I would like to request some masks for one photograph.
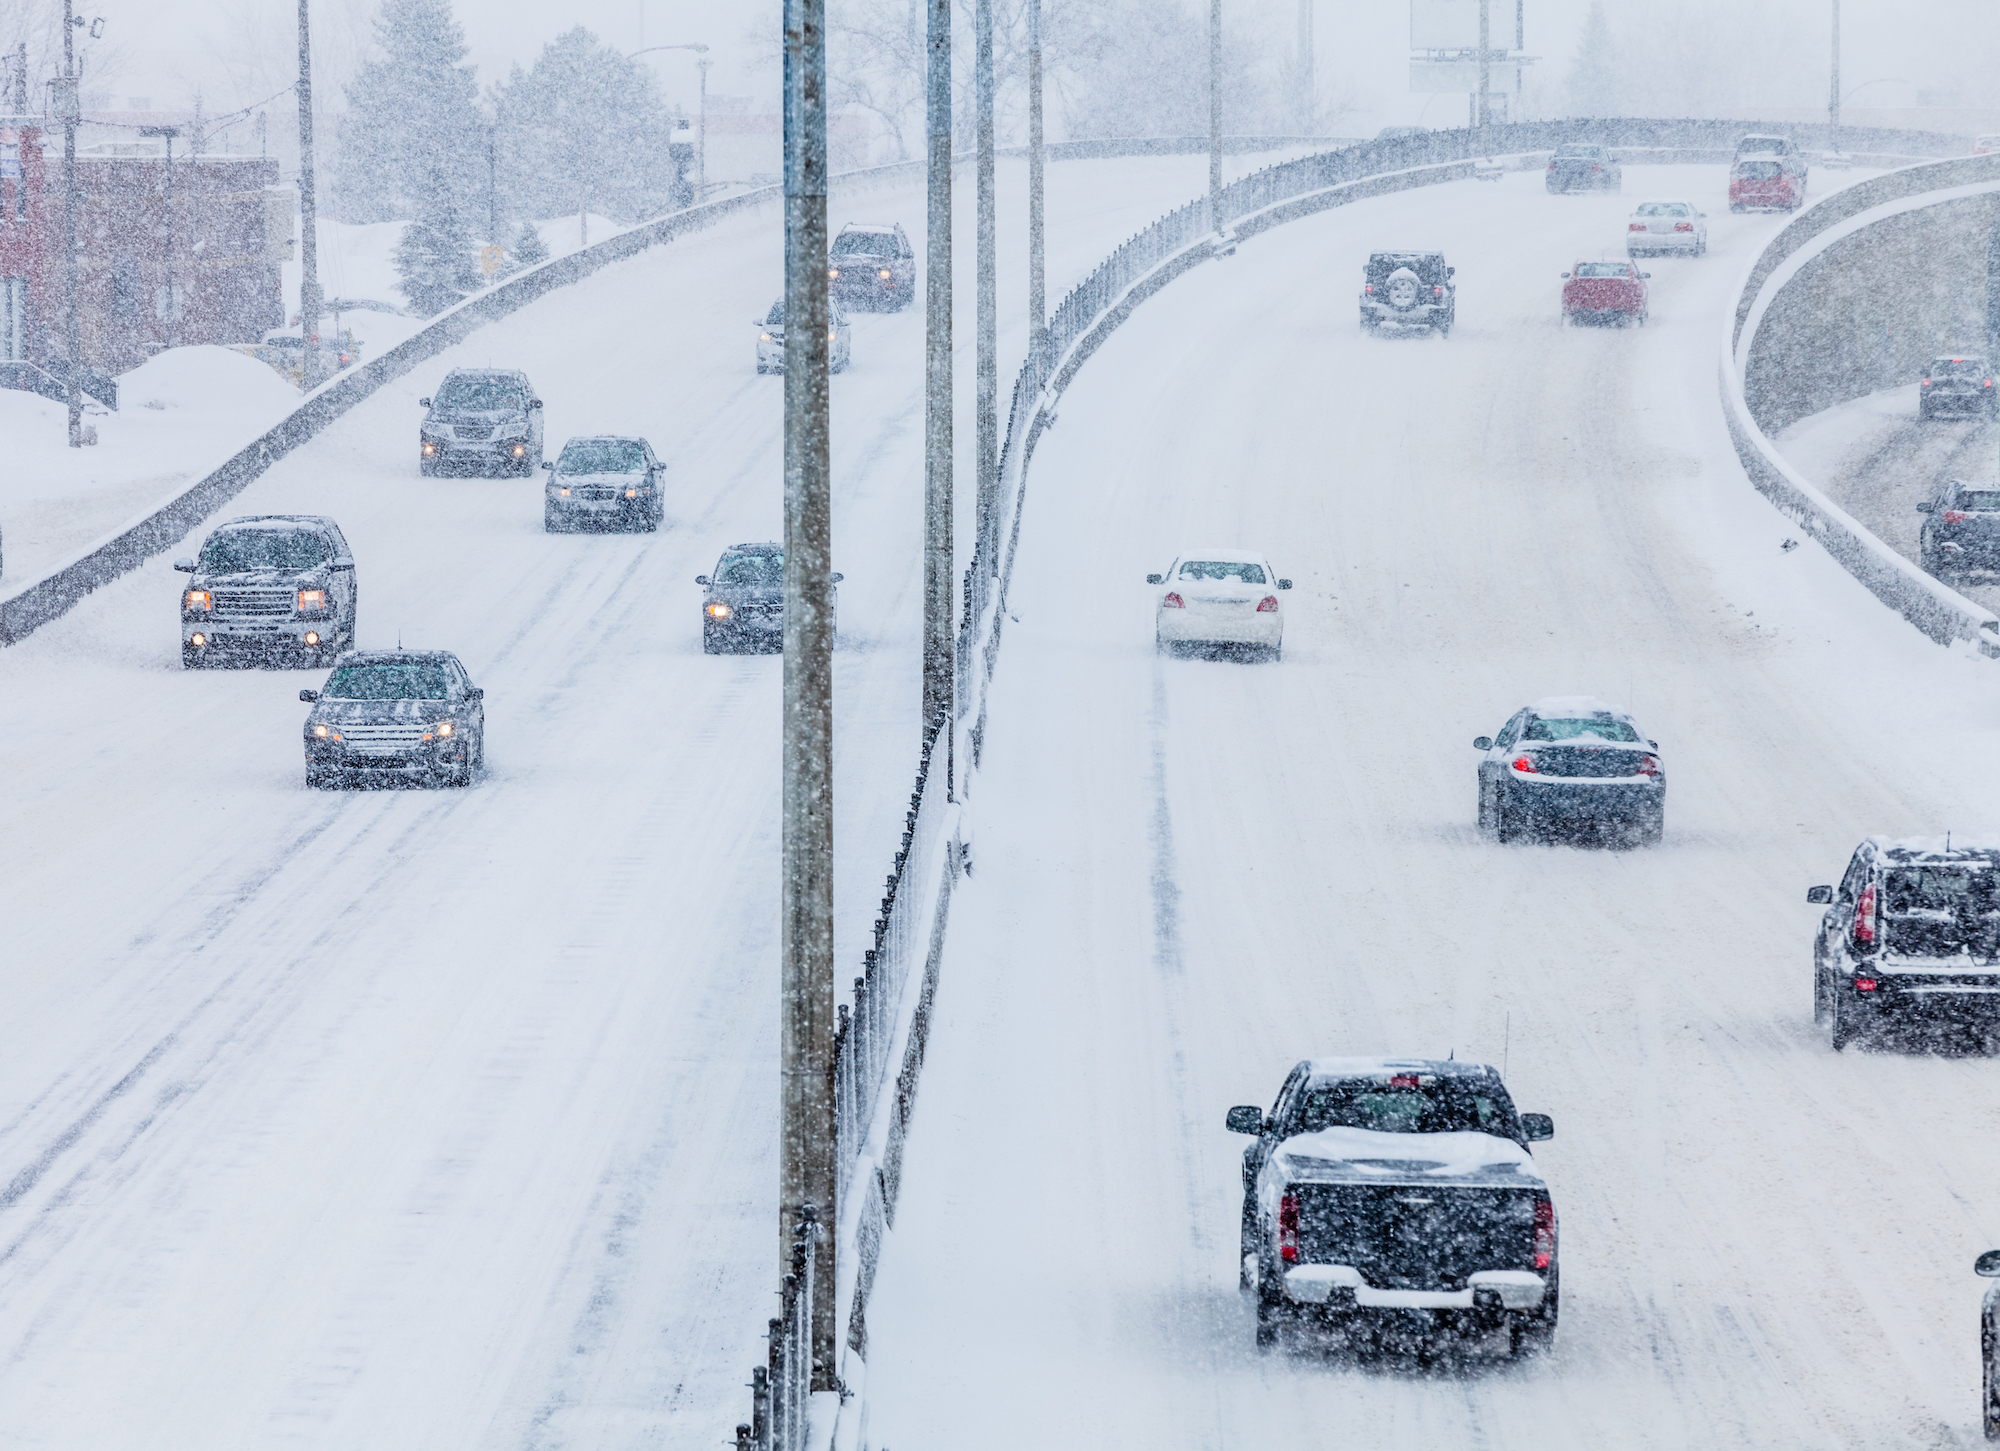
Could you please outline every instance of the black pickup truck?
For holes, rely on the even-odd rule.
[[[1552,1344],[1558,1315],[1557,1223],[1551,1195],[1526,1145],[1553,1137],[1553,1122],[1545,1115],[1517,1114],[1498,1073],[1484,1064],[1423,1059],[1336,1058],[1303,1061],[1290,1073],[1269,1115],[1254,1105],[1229,1110],[1228,1128],[1257,1137],[1243,1159],[1242,1271],[1244,1288],[1257,1298],[1257,1346],[1269,1349],[1287,1328],[1322,1327],[1358,1345],[1394,1338],[1485,1340],[1504,1331],[1513,1356],[1545,1350]]]

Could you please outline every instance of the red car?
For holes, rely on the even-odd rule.
[[[1585,261],[1577,263],[1573,272],[1563,272],[1562,319],[1565,325],[1617,322],[1622,325],[1635,321],[1643,327],[1649,312],[1649,290],[1646,283],[1651,273],[1641,272],[1630,261]]]
[[[1729,204],[1733,213],[1752,209],[1795,210],[1804,202],[1805,176],[1779,158],[1760,158],[1741,160],[1732,167],[1729,187]]]

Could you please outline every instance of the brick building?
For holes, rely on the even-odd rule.
[[[275,158],[231,155],[174,156],[170,165],[158,146],[119,145],[80,152],[77,163],[78,310],[82,360],[116,375],[170,345],[254,342],[284,321],[280,267],[292,254],[293,192],[276,189],[280,166]],[[60,137],[32,124],[0,128],[0,358],[44,363],[65,357],[63,164]]]

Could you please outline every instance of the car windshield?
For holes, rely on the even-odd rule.
[[[1629,278],[1631,273],[1630,265],[1608,262],[1580,263],[1575,270],[1575,276],[1579,278]]]
[[[1977,512],[2000,511],[2000,490],[1961,490],[1956,494],[1955,508],[1959,510]]]
[[[1740,163],[1736,168],[1737,179],[1752,180],[1766,180],[1778,177],[1782,169],[1780,163],[1773,161],[1752,161]]]
[[[449,697],[450,677],[445,665],[434,662],[413,661],[344,666],[334,671],[323,693],[330,698],[366,700],[443,700]]]
[[[482,412],[520,411],[525,408],[526,397],[519,383],[511,379],[492,377],[453,375],[447,378],[435,398],[435,406],[440,409]]]
[[[1983,957],[1992,956],[2000,945],[2000,883],[1991,867],[1983,865],[1895,867],[1886,873],[1882,910],[1886,921],[1888,950],[1911,956],[1951,956],[1968,949]]]
[[[1263,585],[1267,582],[1265,572],[1261,566],[1251,563],[1215,561],[1186,561],[1179,567],[1178,578],[1185,580],[1233,580],[1247,584]]]
[[[896,237],[889,233],[855,231],[842,233],[836,241],[832,250],[837,254],[892,258],[899,254]]]
[[[1536,718],[1531,721],[1524,735],[1524,740],[1552,742],[1592,738],[1609,742],[1637,742],[1641,738],[1630,724],[1607,716],[1586,718]]]
[[[1601,159],[1603,150],[1595,145],[1573,144],[1562,145],[1555,153],[1556,158],[1573,159]]]
[[[625,440],[586,440],[567,443],[558,459],[558,473],[569,474],[625,473],[643,471],[646,465],[643,447],[636,442]]]
[[[778,552],[733,554],[725,555],[718,565],[714,578],[717,584],[739,584],[772,585],[783,584],[784,555]]]
[[[328,542],[314,530],[238,529],[213,535],[204,543],[199,562],[202,571],[209,574],[225,574],[264,570],[297,571],[315,568],[328,557]]]
[[[1687,203],[1673,202],[1646,202],[1637,207],[1636,215],[1643,217],[1677,217],[1690,215],[1690,208]]]
[[[1520,1137],[1518,1123],[1510,1100],[1496,1082],[1443,1075],[1398,1074],[1381,1078],[1338,1081],[1312,1085],[1304,1097],[1299,1112],[1299,1132],[1315,1132],[1335,1126],[1394,1133],[1483,1132],[1512,1139]]]
[[[1984,360],[1975,358],[1943,358],[1934,361],[1929,371],[1932,377],[1981,377],[1985,371]]]
[[[1784,138],[1767,136],[1745,136],[1738,142],[1737,151],[1739,155],[1758,153],[1783,153],[1789,144]]]

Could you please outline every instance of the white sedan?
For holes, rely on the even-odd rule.
[[[1699,256],[1707,251],[1706,216],[1686,200],[1645,200],[1638,204],[1628,221],[1627,250],[1631,257],[1669,253]]]
[[[1156,646],[1165,651],[1181,645],[1246,646],[1278,657],[1282,650],[1284,619],[1277,592],[1291,589],[1292,581],[1276,577],[1262,554],[1238,549],[1202,548],[1184,550],[1165,574],[1148,574],[1147,583],[1162,587],[1156,610]]]

